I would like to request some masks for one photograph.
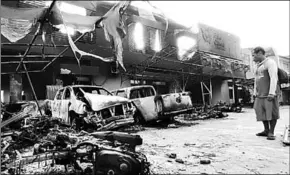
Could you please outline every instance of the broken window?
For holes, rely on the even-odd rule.
[[[81,88],[73,88],[74,93],[77,99],[79,99],[79,100],[84,97],[84,95],[80,89]]]
[[[56,98],[57,100],[61,100],[61,99],[64,89],[62,89],[58,91]]]
[[[102,88],[97,87],[74,87],[73,89],[75,93],[76,94],[80,92],[80,88],[85,92],[88,93],[103,95],[112,95],[111,93],[106,90]]]
[[[152,88],[142,88],[140,89],[136,89],[131,91],[130,98],[131,99],[139,98],[143,98],[151,96],[154,96],[154,92]]]
[[[71,97],[71,93],[69,88],[68,87],[65,91],[65,94],[64,99],[70,99]]]
[[[126,94],[125,91],[117,91],[116,95],[122,97],[126,98]]]
[[[103,89],[99,89],[99,94],[102,95],[113,95],[107,91]]]
[[[147,97],[155,95],[154,94],[154,93],[152,89],[153,88],[143,88],[142,91],[142,97]]]
[[[140,95],[139,89],[134,89],[136,90],[132,90],[130,94],[130,99],[141,98],[141,93]]]

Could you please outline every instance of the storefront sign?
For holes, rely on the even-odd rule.
[[[233,58],[240,59],[240,39],[236,36],[228,33],[203,24],[199,24],[199,29],[198,44],[199,50],[209,52],[215,53],[220,55]]]

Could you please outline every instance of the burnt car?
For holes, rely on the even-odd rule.
[[[137,109],[138,110],[136,114],[135,119],[137,118],[138,122],[146,122],[160,120],[166,120],[170,121],[174,115],[182,114],[186,113],[190,113],[194,110],[189,92],[172,93],[168,94],[158,95],[157,94],[153,86],[149,85],[143,85],[139,86],[134,86],[111,91],[115,95],[130,99],[133,101]]]
[[[107,90],[102,87],[97,86],[79,85],[74,85],[70,86],[67,86],[60,89],[57,92],[54,99],[51,104],[52,116],[59,118],[65,123],[71,125],[75,125],[77,129],[91,128],[95,130],[109,130],[118,128],[125,125],[133,124],[134,120],[133,116],[136,109],[131,101],[125,98],[114,96]]]

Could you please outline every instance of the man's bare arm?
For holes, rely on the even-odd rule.
[[[267,63],[267,67],[270,79],[270,82],[269,95],[277,95],[275,94],[276,92],[277,85],[278,79],[278,67],[275,61],[273,60],[269,60]]]

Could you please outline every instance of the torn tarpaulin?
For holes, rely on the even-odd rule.
[[[32,22],[28,20],[23,20],[11,19],[1,18],[1,34],[11,42],[16,42],[21,39],[25,37],[31,30],[32,26]]]
[[[114,59],[108,58],[103,58],[99,56],[81,51],[75,45],[69,35],[68,36],[69,43],[73,51],[78,62],[83,55],[91,56],[95,58],[101,59],[103,61],[108,62],[112,62],[115,58],[125,71],[126,70],[123,64],[123,58],[122,53],[123,55],[122,39],[127,35],[124,28],[124,24],[122,20],[122,16],[124,12],[130,4],[131,1],[121,1],[112,7],[103,17],[74,15],[74,19],[71,14],[67,15],[65,12],[61,12],[58,9],[58,12],[62,18],[63,24],[64,22],[65,27],[72,27],[80,32],[86,32],[91,31],[95,29],[95,24],[102,21],[103,26],[105,34],[106,40],[112,43],[112,47],[114,52]],[[75,53],[79,53],[81,56],[79,59]],[[58,17],[53,17],[56,18]]]
[[[104,16],[104,20],[101,22],[103,23],[106,40],[110,42],[111,41],[114,52],[114,56],[117,60],[124,70],[126,70],[123,64],[123,59],[122,52],[123,54],[122,40],[126,35],[125,29],[124,28],[124,24],[122,20],[122,16],[123,14],[126,10],[129,5],[130,5],[131,1],[121,1],[114,5]]]
[[[16,8],[6,7],[2,5],[1,6],[1,18],[12,19],[17,19],[33,21],[34,20],[38,20],[44,13],[46,9],[44,8]]]
[[[59,8],[56,7],[52,9],[53,12],[49,19],[51,23],[57,27],[61,27],[58,25],[62,25],[64,24],[68,27],[70,27],[82,33],[89,32],[95,30],[95,25],[97,22],[103,18],[100,16],[84,16],[76,14],[68,14],[70,13],[60,11]]]
[[[80,61],[82,56],[91,56],[91,57],[99,59],[106,62],[111,62],[114,60],[104,58],[96,55],[94,54],[92,54],[79,50],[73,41],[70,35],[67,33],[69,43],[74,54],[76,59],[77,59],[79,65],[80,65]],[[80,55],[79,59],[76,54],[77,53],[81,54]]]
[[[61,12],[60,8],[56,8],[52,11],[54,11],[54,17],[51,19],[54,19],[53,23],[56,24],[60,24],[60,25],[56,25],[54,26],[58,28],[62,26],[61,25],[65,25],[64,26],[67,31],[68,27],[72,27],[73,29],[83,33],[95,30],[95,24],[101,22],[99,21],[103,19],[103,17],[95,16],[83,16],[75,14],[68,14],[65,12]],[[85,52],[78,49],[68,32],[66,32],[70,46],[77,60],[78,64],[80,64],[80,59],[81,61],[82,56],[91,56],[91,57],[99,59],[105,62],[112,62],[113,60],[109,58],[104,58],[97,55]],[[77,53],[80,54],[80,57],[77,56]],[[61,24],[61,20],[63,24]]]
[[[31,30],[33,26],[40,17],[44,14],[45,10],[45,8],[16,8],[6,7],[1,5],[1,34],[11,42],[15,42],[25,37]]]

